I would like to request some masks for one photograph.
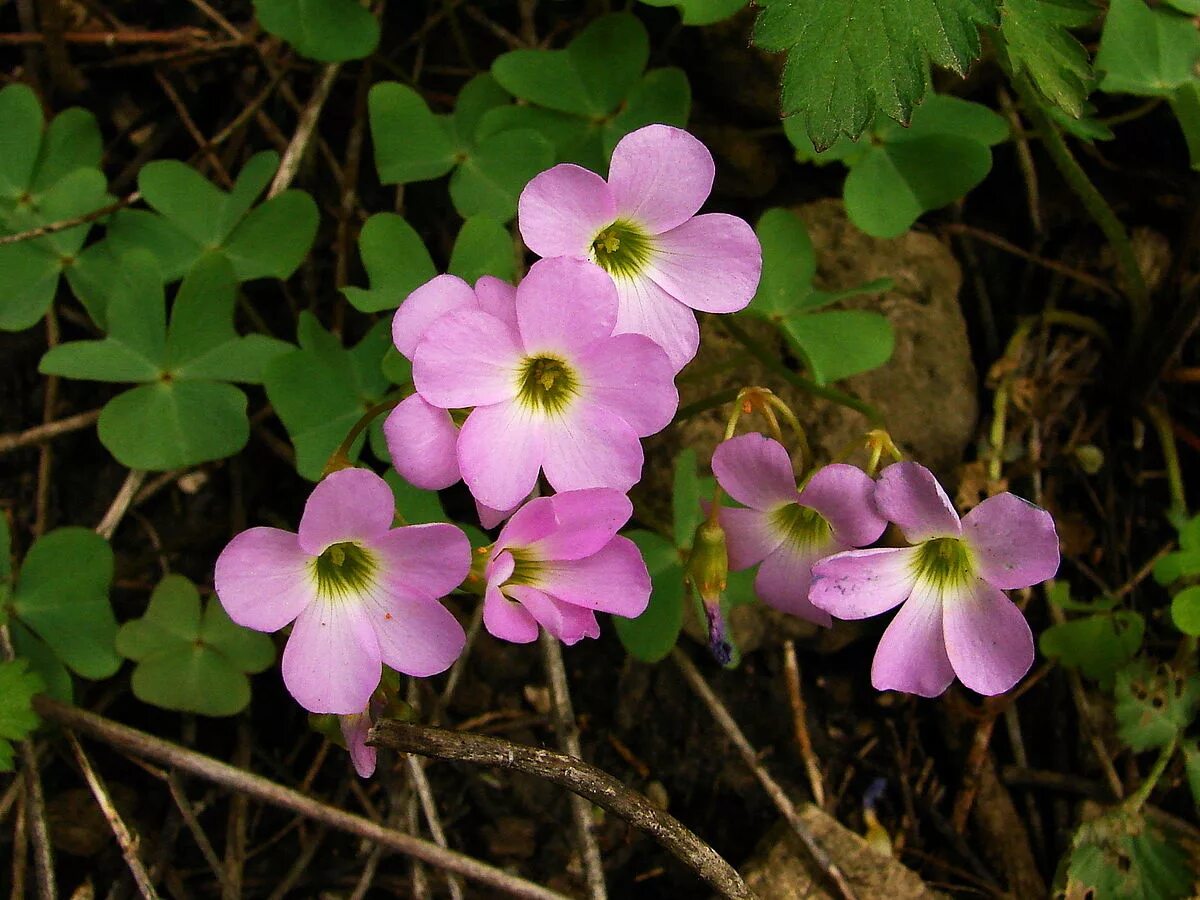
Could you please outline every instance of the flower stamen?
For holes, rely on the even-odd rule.
[[[651,239],[639,226],[625,220],[617,220],[600,231],[593,240],[591,246],[591,259],[612,276],[631,278],[641,273],[649,262],[651,254]]]
[[[518,376],[518,397],[527,405],[544,412],[561,412],[578,392],[578,380],[573,370],[564,360],[548,355],[525,357]]]
[[[330,598],[339,598],[360,593],[371,588],[378,565],[374,555],[360,544],[351,541],[336,543],[330,546],[311,562],[319,596]]]

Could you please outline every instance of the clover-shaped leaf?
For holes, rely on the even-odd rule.
[[[869,139],[856,144],[844,141],[819,154],[797,121],[785,120],[785,131],[796,147],[798,160],[820,163],[840,161],[850,169],[843,191],[847,213],[856,226],[872,236],[887,238],[903,235],[923,213],[943,207],[965,195],[985,178],[992,166],[991,146],[1008,138],[1008,126],[1005,120],[985,106],[945,95],[931,95],[913,113],[910,127],[902,127],[884,117],[877,119]]]
[[[1150,7],[1142,0],[1111,0],[1094,65],[1102,74],[1100,89],[1109,93],[1170,97],[1178,88],[1196,80],[1195,66],[1200,59],[1200,36],[1191,17],[1164,6]]]
[[[512,281],[516,273],[516,255],[512,237],[501,222],[483,215],[467,218],[456,237],[449,264],[449,272],[472,284],[484,275],[491,275],[506,281]]]
[[[1065,897],[1094,897],[1100,900],[1140,900],[1144,898],[1170,900],[1194,897],[1192,887],[1198,868],[1180,842],[1160,821],[1148,819],[1137,812],[1118,808],[1081,825],[1073,839],[1066,866]]]
[[[1058,660],[1065,666],[1078,669],[1085,675],[1106,687],[1110,685],[1116,672],[1131,661],[1141,647],[1145,629],[1144,619],[1138,612],[1124,610],[1098,613],[1051,626],[1040,635],[1039,648],[1045,656]]]
[[[16,234],[99,210],[111,202],[104,175],[100,170],[101,138],[92,113],[76,108],[63,111],[46,126],[37,96],[25,85],[13,84],[0,91],[0,169],[0,234]],[[20,330],[35,324],[46,312],[54,297],[62,272],[69,275],[92,224],[87,223],[40,238],[0,246],[0,330]]]
[[[385,474],[384,478],[392,490],[396,503],[397,512],[406,524],[411,525],[445,522],[449,521],[437,492],[418,488],[408,483],[393,469],[389,469]]]
[[[275,660],[275,648],[269,636],[234,624],[215,596],[202,609],[200,595],[190,580],[178,575],[167,575],[154,590],[143,618],[124,623],[116,637],[116,646],[121,655],[136,662],[131,681],[133,692],[142,701],[165,709],[214,716],[230,716],[242,711],[251,700],[248,675],[266,670]]]
[[[366,57],[374,51],[380,40],[380,26],[370,11],[354,0],[254,0],[255,13],[265,30],[287,41],[303,56],[323,62],[337,62]]]
[[[389,385],[381,369],[381,362],[390,343],[390,324],[386,319],[378,321],[354,348],[344,348],[338,337],[325,330],[310,312],[301,314],[298,330],[299,349],[279,356],[266,367],[263,380],[269,399],[287,430],[295,449],[297,470],[304,477],[314,481],[319,480],[326,462],[366,410],[381,400]],[[351,449],[351,459],[355,458],[362,445],[361,437]]]
[[[1117,673],[1115,690],[1116,704],[1115,711],[1120,739],[1135,752],[1165,746],[1180,736],[1191,722],[1200,703],[1200,676],[1183,674],[1164,664],[1156,666],[1145,660],[1139,660]]]
[[[756,229],[762,247],[763,269],[758,290],[747,311],[774,322],[782,329],[790,344],[802,356],[815,382],[826,383],[867,371],[883,364],[890,358],[895,343],[891,323],[881,314],[863,310],[819,311],[834,302],[858,295],[875,293],[888,289],[890,280],[879,280],[845,292],[829,293],[815,290],[812,284],[816,271],[815,252],[803,223],[792,211],[776,208],[763,214]]]
[[[670,541],[656,533],[644,530],[634,530],[625,534],[640,548],[651,577],[651,596],[647,609],[635,619],[613,616],[612,622],[623,645],[630,655],[643,662],[656,662],[664,658],[675,645],[683,623],[685,591],[682,564],[678,550]]]
[[[753,37],[754,43],[768,51],[788,51],[788,60],[783,73],[781,101],[784,115],[798,117],[797,127],[808,135],[818,149],[829,148],[841,135],[855,140],[880,116],[906,123],[929,89],[931,62],[962,74],[981,53],[980,26],[999,24],[1000,0],[844,0],[839,4],[820,0],[761,0]]]
[[[1152,572],[1155,579],[1160,585],[1169,585],[1180,579],[1200,575],[1200,516],[1196,516],[1182,523],[1179,527],[1179,549],[1159,559],[1153,568]]]
[[[134,251],[122,258],[122,278],[108,308],[109,335],[103,340],[75,341],[52,348],[42,359],[39,371],[71,378],[115,382],[133,382],[140,385],[113,398],[103,408],[98,424],[100,440],[121,463],[136,469],[159,470],[178,468],[232,455],[245,445],[249,432],[245,393],[227,382],[259,383],[265,364],[291,346],[263,335],[238,336],[232,324],[237,285],[227,258],[213,253],[199,260],[177,291],[168,326],[162,280],[154,258],[145,251]]]
[[[1200,636],[1200,586],[1194,585],[1183,589],[1172,598],[1171,613],[1172,620],[1177,628],[1185,634],[1192,636]]]
[[[485,215],[505,222],[515,215],[517,198],[525,183],[554,162],[553,145],[537,131],[524,128],[480,135],[479,121],[488,110],[508,103],[510,97],[488,74],[480,74],[466,84],[459,96],[453,116],[436,116],[417,93],[407,86],[387,82],[374,85],[369,96],[370,125],[380,180],[385,183],[404,183],[436,178],[455,170],[450,182],[451,199],[461,216]]]
[[[108,596],[113,570],[113,555],[107,541],[86,528],[67,527],[54,530],[40,538],[31,546],[22,563],[8,606],[15,619],[32,633],[19,646],[40,640],[57,659],[79,675],[91,679],[105,678],[116,672],[120,662],[114,650],[114,640],[117,627]],[[14,627],[14,638],[20,632]]]
[[[698,26],[712,24],[727,19],[746,7],[748,0],[641,0],[648,5],[658,7],[674,6],[678,8],[684,25]]]
[[[37,726],[39,721],[32,709],[31,698],[43,688],[42,680],[35,674],[28,671],[28,662],[22,658],[0,663],[0,772],[13,772],[14,753],[12,743],[26,738]]]
[[[500,133],[511,128],[533,128],[552,141],[559,159],[604,172],[613,147],[626,133],[654,121],[684,127],[691,104],[686,77],[678,70],[657,70],[643,74],[649,55],[649,38],[643,25],[629,13],[615,13],[594,20],[562,50],[520,49],[500,55],[492,65],[492,75],[506,90],[532,106],[504,106],[487,112],[480,123],[479,135]]]
[[[1087,25],[1096,17],[1097,9],[1087,0],[1003,0],[998,42],[1014,75],[1027,74],[1039,91],[1052,105],[1052,109],[1061,111],[1075,119],[1084,114],[1084,102],[1094,83],[1087,50],[1067,29]]]
[[[310,195],[300,190],[287,190],[254,208],[255,202],[268,185],[279,166],[279,155],[269,151],[256,154],[246,163],[229,193],[221,190],[187,165],[173,160],[156,160],[142,167],[137,180],[144,200],[157,212],[124,209],[112,217],[107,235],[119,252],[134,249],[149,249],[157,258],[166,281],[173,281],[185,275],[202,256],[216,253],[227,257],[239,282],[267,277],[289,278],[308,253],[316,233],[319,213]]]

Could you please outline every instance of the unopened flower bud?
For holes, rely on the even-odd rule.
[[[733,656],[733,647],[728,638],[721,602],[727,583],[729,561],[724,530],[717,521],[704,521],[696,530],[692,551],[687,564],[686,575],[702,602],[708,630],[710,651],[721,665],[729,665]]]

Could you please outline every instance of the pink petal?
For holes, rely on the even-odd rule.
[[[427,328],[417,347],[413,360],[413,378],[417,390],[430,404],[448,409],[492,404],[515,397],[517,391],[517,379],[522,353],[517,335],[503,321],[480,311],[459,311],[444,315]]]
[[[322,598],[308,606],[296,621],[283,653],[282,674],[286,687],[300,705],[312,712],[347,715],[364,710],[381,677],[380,647],[370,620],[361,604],[353,600]]]
[[[1006,492],[983,501],[963,518],[963,534],[974,554],[979,575],[995,587],[1002,589],[1017,589],[1034,585],[1054,577],[1060,562],[1059,544],[1052,516],[1046,511],[1010,493]]]
[[[482,276],[475,284],[475,293],[479,306],[483,311],[492,315],[509,325],[515,332],[517,328],[516,307],[516,288],[511,284],[493,276]]]
[[[948,658],[945,638],[943,633],[942,604],[936,594],[924,586],[918,586],[887,627],[877,648],[872,667],[872,684],[878,690],[894,690],[933,698],[944,692],[954,679],[955,673]]]
[[[751,226],[739,217],[723,214],[705,214],[691,219],[676,228],[655,237],[655,249],[648,267],[648,276],[670,295],[687,306],[697,310],[714,313],[735,312],[747,306],[757,290],[762,265],[761,246]]]
[[[436,600],[411,599],[401,595],[376,592],[363,598],[378,640],[382,661],[395,670],[416,677],[426,677],[441,673],[450,667],[462,652],[466,639],[465,632],[455,617]]]
[[[577,359],[577,365],[588,396],[618,415],[633,427],[639,436],[648,436],[661,430],[669,424],[678,406],[678,393],[674,384],[674,368],[664,351],[648,337],[636,334],[621,334],[597,342]]]
[[[711,192],[715,171],[712,155],[702,143],[685,130],[655,123],[624,136],[613,150],[609,173],[608,184],[616,201],[618,217],[634,222],[653,235],[676,227],[692,217],[701,207]]]
[[[737,501],[751,508],[766,511],[797,501],[798,495],[791,461],[786,450],[781,444],[758,433],[746,433],[723,442],[716,447],[712,459],[712,470],[722,489]]]
[[[823,554],[801,551],[791,542],[784,542],[763,561],[756,576],[755,589],[760,599],[767,604],[779,610],[825,627],[832,626],[832,619],[829,613],[814,606],[808,597],[812,580],[811,567]],[[840,549],[837,544],[829,548],[830,552]]]
[[[646,565],[636,545],[629,539],[619,536],[614,538],[602,549],[588,557],[546,565],[539,574],[538,587],[554,598],[565,603],[632,618],[639,616],[648,606],[651,584]]]
[[[954,671],[965,686],[982,695],[992,696],[1008,691],[1026,674],[1032,665],[1035,655],[1032,633],[1024,616],[1018,608],[1004,593],[980,578],[952,595],[948,590],[942,601],[946,649]]]
[[[609,544],[619,530],[631,517],[633,509],[628,497],[620,491],[608,488],[593,488],[559,493],[550,498],[556,521],[556,528],[543,538],[529,545],[529,550],[543,560],[578,560],[596,553]]]
[[[877,548],[844,552],[822,559],[813,566],[813,581],[809,596],[814,605],[840,619],[859,619],[877,615],[903,602],[913,590],[915,580],[912,567],[917,548]]]
[[[567,256],[536,261],[517,288],[516,311],[525,354],[533,356],[547,353],[570,359],[597,341],[611,335],[616,321],[618,298],[612,279],[596,264]]]
[[[370,716],[366,711],[361,713],[338,717],[341,731],[356,772],[362,778],[370,778],[375,772],[377,760],[376,748],[365,744],[372,724]]]
[[[458,447],[458,459],[463,478],[474,497],[483,504],[497,510],[515,507],[530,493],[536,483],[545,450],[544,424],[536,414],[516,402],[506,402],[490,406],[477,407],[468,417],[460,432]]]
[[[531,614],[519,604],[504,596],[499,587],[510,577],[514,569],[514,562],[510,554],[502,551],[488,563],[488,583],[485,592],[483,622],[488,632],[498,638],[516,643],[530,643],[538,638],[538,624]]]
[[[214,580],[218,598],[231,619],[242,626],[264,632],[276,632],[295,619],[316,597],[315,578],[311,569],[313,558],[301,549],[296,534],[275,528],[257,527],[237,534],[222,551],[216,562]]]
[[[458,528],[450,524],[434,523],[396,528],[368,542],[367,546],[378,558],[381,567],[376,580],[390,592],[406,598],[431,601],[446,595],[462,584],[470,570],[471,548],[466,535]]]
[[[314,488],[307,501],[300,521],[298,539],[300,547],[309,555],[318,556],[332,544],[351,541],[365,541],[382,534],[391,528],[395,513],[395,500],[390,488],[382,478],[367,469],[349,468],[337,471],[327,476]]]
[[[627,492],[641,477],[643,455],[638,435],[629,424],[613,413],[593,403],[576,403],[572,409],[562,415],[546,420],[543,427],[544,453],[542,467],[547,479],[557,492],[594,487],[608,487]]]
[[[958,537],[961,533],[961,524],[953,505],[930,470],[920,464],[911,462],[899,462],[886,467],[880,475],[875,490],[875,503],[880,513],[890,521],[898,525],[911,543],[917,543],[936,537]]]
[[[674,370],[678,372],[695,356],[699,346],[699,327],[693,311],[671,296],[646,276],[615,280],[620,300],[615,334],[630,333],[640,334],[650,338],[666,352]]]
[[[723,507],[719,514],[719,521],[725,533],[730,569],[736,571],[748,568],[762,561],[783,542],[784,536],[779,530],[771,525],[770,514],[757,509],[734,507]]]
[[[586,257],[593,241],[601,229],[616,219],[616,203],[608,186],[599,175],[573,164],[560,164],[534,177],[522,191],[518,204],[518,220],[521,236],[531,251],[539,256],[549,258],[561,256]]]
[[[511,508],[504,510],[495,509],[482,504],[477,500],[475,500],[476,510],[482,529],[489,530],[498,526],[511,516],[515,512],[516,507]]]
[[[501,586],[510,578],[515,570],[515,560],[511,553],[493,548],[485,568],[486,582],[488,588]]]
[[[458,430],[446,409],[430,405],[417,393],[402,400],[384,421],[383,430],[392,464],[404,479],[414,486],[426,490],[441,490],[457,482],[460,478],[456,452]]]
[[[411,292],[395,313],[392,324],[393,342],[399,352],[407,358],[411,359],[418,343],[428,326],[446,313],[464,309],[475,309],[479,306],[475,293],[466,282],[456,276],[446,274],[437,276]]]
[[[546,631],[567,645],[573,645],[585,637],[598,638],[601,632],[593,611],[559,601],[532,587],[525,585],[510,585],[506,588]]]
[[[558,519],[551,497],[537,497],[527,502],[511,517],[498,536],[492,551],[496,553],[510,547],[527,548],[531,545],[551,535],[558,526]]]
[[[887,522],[879,513],[874,502],[875,482],[859,468],[844,464],[832,464],[824,467],[811,478],[800,494],[800,503],[821,514],[831,526],[837,539],[848,547],[863,547],[879,539],[886,528]]]

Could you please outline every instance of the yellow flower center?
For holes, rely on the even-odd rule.
[[[913,565],[917,579],[933,585],[942,591],[952,587],[960,587],[969,584],[975,576],[975,567],[969,548],[965,542],[958,538],[945,537],[928,540],[918,546]]]
[[[832,533],[831,527],[824,517],[814,510],[797,503],[790,503],[773,511],[770,516],[771,523],[786,536],[785,540],[797,549],[821,549],[830,541]]]
[[[318,595],[327,598],[339,598],[369,590],[373,583],[378,566],[374,554],[355,542],[340,542],[330,546],[311,563],[317,584]]]
[[[577,394],[579,381],[575,373],[563,359],[547,355],[526,357],[523,361],[518,376],[518,397],[525,405],[542,412],[561,412]]]
[[[591,258],[614,278],[636,276],[644,270],[651,257],[651,240],[649,235],[632,223],[625,220],[617,220],[599,232],[592,241]]]

